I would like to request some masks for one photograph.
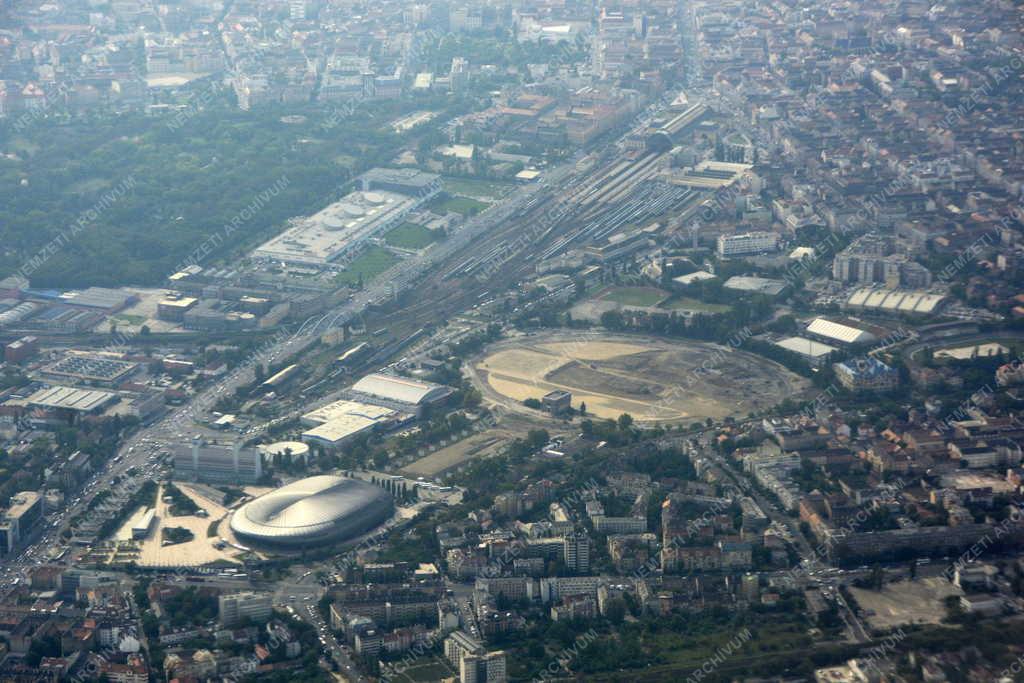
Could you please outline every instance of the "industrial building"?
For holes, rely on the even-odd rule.
[[[946,295],[919,290],[911,290],[880,288],[861,288],[853,292],[845,302],[844,307],[851,310],[860,310],[880,313],[914,315],[929,315],[937,313],[946,300]]]
[[[124,380],[138,369],[138,363],[96,355],[77,353],[72,353],[56,362],[41,369],[42,374],[56,378],[97,385],[112,386]]]
[[[366,172],[360,177],[361,189],[365,191],[382,191],[403,194],[428,200],[442,190],[443,185],[439,175],[411,169],[374,168]]]
[[[379,373],[375,373],[363,377],[351,387],[351,393],[382,401],[386,405],[390,403],[411,406],[423,406],[437,403],[444,400],[454,391],[449,387],[419,380]]]
[[[394,505],[390,496],[381,488],[358,480],[336,476],[322,475],[299,480],[250,501],[234,512],[230,521],[231,530],[240,538],[268,544],[294,546],[315,545],[348,539],[368,531],[384,522],[393,513]]]
[[[326,446],[336,447],[360,434],[371,431],[377,427],[393,420],[398,412],[390,408],[351,400],[340,400],[303,415],[301,419],[303,425],[313,427],[302,434],[303,441],[310,443],[319,443]]]
[[[169,297],[159,302],[157,308],[157,316],[159,320],[180,322],[184,320],[185,313],[187,312],[198,303],[198,299],[194,297],[181,296],[179,297]]]
[[[175,477],[184,480],[217,484],[256,484],[262,476],[262,453],[257,448],[243,448],[240,440],[229,446],[205,443],[197,439],[190,445],[180,445],[174,449],[173,458]]]
[[[4,361],[8,363],[20,363],[38,353],[38,338],[33,336],[26,336],[12,342],[5,347],[4,352]]]
[[[361,249],[369,239],[398,226],[408,214],[420,206],[426,199],[385,191],[352,192],[312,216],[295,219],[287,230],[258,247],[252,254],[258,260],[324,268],[344,257],[353,255]]]
[[[80,307],[100,309],[110,313],[115,313],[138,301],[139,297],[135,294],[123,290],[99,287],[90,287],[80,291],[66,292],[59,297],[63,303]]]
[[[118,400],[117,395],[111,392],[62,386],[52,386],[35,392],[25,400],[28,406],[84,414],[96,414],[102,412],[105,408]]]

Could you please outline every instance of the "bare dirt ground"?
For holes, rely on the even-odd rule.
[[[902,581],[886,585],[881,592],[851,587],[850,590],[863,612],[867,615],[865,619],[873,629],[884,630],[890,629],[906,624],[924,623],[939,624],[947,613],[943,602],[946,597],[953,595],[961,596],[964,592],[943,578],[937,576],[913,581]]]
[[[613,419],[625,412],[644,422],[672,422],[739,416],[771,407],[788,397],[797,399],[811,387],[809,382],[775,363],[746,352],[706,343],[628,336],[552,334],[508,340],[491,346],[485,353],[470,364],[469,373],[488,400],[514,410],[523,410],[522,401],[559,389],[571,392],[575,409],[584,401],[590,414]]]
[[[421,476],[431,478],[441,474],[472,459],[493,455],[512,438],[504,430],[488,429],[449,446],[440,449],[402,468],[399,472],[411,476]]]

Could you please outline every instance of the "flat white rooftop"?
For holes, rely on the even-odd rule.
[[[777,346],[799,354],[815,358],[829,354],[837,350],[836,348],[831,346],[808,339],[794,336],[776,342]]]
[[[383,191],[358,191],[350,194],[313,215],[293,220],[290,228],[262,245],[253,252],[253,256],[259,259],[318,266],[324,266],[388,227],[397,225],[398,221],[419,205],[420,200],[396,193]]]
[[[90,412],[100,408],[116,398],[116,394],[105,391],[82,389],[72,387],[54,386],[36,392],[29,396],[26,402],[30,405],[79,411],[84,412]]]
[[[350,400],[339,400],[305,414],[301,418],[303,423],[309,425],[320,425],[342,417],[354,415],[372,419],[379,419],[393,415],[396,411],[389,408]]]

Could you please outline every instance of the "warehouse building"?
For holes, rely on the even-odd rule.
[[[35,355],[39,350],[38,338],[33,336],[26,336],[12,342],[5,347],[4,354],[4,361],[8,363],[20,363]]]
[[[108,386],[112,386],[124,380],[136,371],[139,367],[138,363],[132,362],[96,355],[77,353],[73,352],[55,363],[45,367],[41,371],[44,375],[56,378],[89,384]]]
[[[946,300],[946,295],[919,290],[911,290],[876,288],[861,288],[853,292],[845,302],[844,307],[851,310],[861,310],[894,315],[930,315],[938,312]]]
[[[26,399],[27,406],[79,414],[99,414],[107,407],[116,402],[118,398],[116,394],[104,391],[61,386],[54,386],[38,390]]]
[[[402,418],[396,410],[382,406],[350,400],[339,400],[303,415],[301,419],[302,424],[312,428],[302,433],[302,440],[307,443],[317,443],[331,447],[336,447],[361,434],[369,432],[382,425],[394,422]]]
[[[385,405],[393,405],[419,407],[438,403],[449,397],[454,391],[449,387],[419,380],[379,373],[375,373],[363,377],[351,387],[350,392],[355,396],[362,396],[371,401]]]
[[[100,309],[109,313],[115,313],[130,305],[138,302],[139,298],[136,294],[118,289],[98,287],[90,287],[81,291],[66,292],[60,296],[62,302],[70,305],[88,308]]]

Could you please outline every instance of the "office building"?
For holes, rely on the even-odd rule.
[[[178,446],[173,453],[175,477],[185,480],[217,484],[256,484],[262,476],[262,453],[257,448],[243,448],[241,440],[229,446],[212,444],[206,444],[196,439],[190,446]]]
[[[483,654],[468,654],[463,656],[459,663],[459,683],[505,683],[507,679],[506,655],[504,651],[497,651]]]
[[[39,493],[32,491],[24,491],[12,496],[7,509],[0,518],[0,555],[7,555],[17,550],[25,539],[29,537],[37,524],[42,519],[44,512],[43,500]]]
[[[720,235],[717,242],[717,252],[720,257],[725,257],[763,253],[777,250],[779,238],[778,234],[762,231],[732,235]]]
[[[218,596],[218,619],[223,626],[234,626],[246,619],[261,621],[269,618],[272,612],[272,595],[268,593],[243,592],[241,593]]]
[[[481,642],[463,630],[459,630],[452,633],[444,642],[444,646],[445,656],[452,665],[458,667],[463,657],[467,655],[477,655],[485,653],[485,649]]]
[[[564,561],[567,568],[574,573],[585,574],[589,572],[590,566],[590,542],[588,537],[584,534],[572,534],[563,538],[563,545]]]

